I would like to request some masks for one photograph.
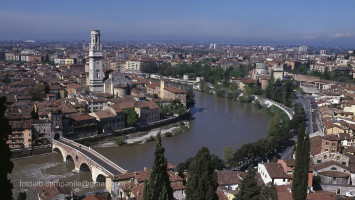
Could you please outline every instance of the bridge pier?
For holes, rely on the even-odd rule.
[[[74,173],[80,173],[80,169],[76,167],[71,171]]]

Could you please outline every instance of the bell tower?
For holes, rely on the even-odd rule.
[[[100,31],[98,30],[92,30],[91,33],[91,42],[89,48],[89,87],[91,92],[103,92],[103,67],[102,60],[101,60],[103,56],[102,51],[102,47],[100,41]]]

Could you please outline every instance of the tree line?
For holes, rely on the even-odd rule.
[[[288,121],[284,119],[282,119],[278,113],[274,114],[271,119],[268,126],[268,137],[258,140],[257,142],[245,144],[233,153],[230,147],[228,147],[224,150],[225,159],[227,160],[226,164],[228,168],[242,167],[246,167],[251,165],[255,165],[259,161],[273,158],[276,154],[286,147],[289,143],[294,134],[297,134],[299,125],[306,120],[304,111],[301,104],[295,104],[295,114],[292,120]]]

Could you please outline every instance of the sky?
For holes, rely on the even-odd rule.
[[[355,46],[355,0],[349,0],[213,0],[95,0],[62,0],[58,1],[46,0],[0,0],[0,40],[89,40],[90,30],[97,29],[101,30],[102,41],[186,41],[209,42],[221,42],[258,41],[266,43],[310,43]]]

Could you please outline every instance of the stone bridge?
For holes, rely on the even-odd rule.
[[[58,140],[52,140],[52,151],[59,152],[61,153],[64,163],[69,161],[74,162],[75,167],[74,171],[79,173],[80,172],[86,171],[90,170],[92,177],[93,182],[105,182],[107,178],[112,179],[115,175],[120,174],[128,172],[127,171],[92,149],[68,139],[62,137]]]

